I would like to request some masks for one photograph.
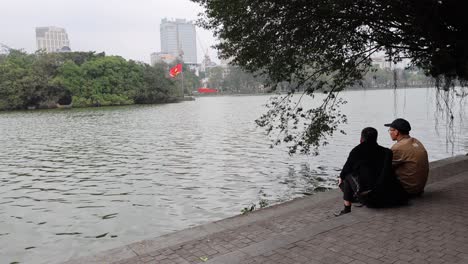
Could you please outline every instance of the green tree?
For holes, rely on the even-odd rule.
[[[223,81],[223,85],[224,89],[233,93],[246,93],[244,94],[253,93],[258,93],[263,92],[263,84],[264,78],[260,76],[256,77],[253,73],[247,72],[236,66],[228,66],[227,73]]]
[[[66,87],[72,94],[79,96],[85,93],[83,89],[85,81],[83,71],[80,66],[79,66],[72,61],[67,59],[58,69],[58,73],[52,81],[54,84]]]
[[[200,80],[199,76],[196,75],[194,70],[190,69],[187,65],[183,65],[184,77],[184,92],[189,95],[191,95],[193,92],[194,91],[200,87]]]
[[[112,105],[133,104],[134,88],[141,85],[138,76],[139,67],[134,63],[129,63],[122,58],[117,56],[109,56],[107,57],[99,57],[84,63],[80,67],[83,73],[84,79],[83,85],[81,89],[81,93],[74,93],[74,101],[87,105],[99,106]]]
[[[176,77],[175,78],[177,88],[175,93],[179,96],[183,96],[181,88],[182,82],[183,84],[183,90],[184,94],[186,94],[191,95],[196,89],[200,87],[200,80],[199,76],[196,75],[194,70],[192,70],[189,66],[185,64],[181,61],[179,60],[174,61],[176,62],[171,63],[168,67],[166,72],[169,72],[169,69],[180,63],[181,65],[182,63],[182,74],[180,74]],[[183,76],[183,81],[182,79]]]
[[[64,60],[64,54],[38,52],[34,54],[27,54],[21,51],[11,49],[4,57],[5,59],[0,63],[1,73],[0,93],[4,96],[0,99],[0,109],[23,109],[27,107],[39,107],[46,108],[55,107],[57,102],[66,95],[70,95],[67,79],[59,76],[62,70],[75,65]],[[78,87],[82,84],[74,84]]]
[[[141,104],[150,104],[155,103],[168,102],[173,101],[177,94],[177,89],[175,81],[166,77],[167,70],[168,66],[164,63],[160,63],[153,66],[147,65],[148,64],[142,65],[143,69],[143,76],[144,84],[138,87],[136,91],[135,98],[135,102]]]
[[[104,52],[99,53],[91,52],[68,52],[64,53],[59,54],[63,61],[72,61],[79,66],[88,61],[93,60],[97,58],[101,58],[106,56]]]
[[[94,52],[48,53],[39,52],[31,54],[16,50],[8,50],[7,54],[0,55],[0,110],[23,109],[30,107],[38,107],[49,108],[56,107],[57,103],[66,104],[73,102],[74,107],[134,104],[136,100],[141,103],[172,102],[176,96],[174,92],[174,82],[166,77],[167,70],[161,66],[154,67],[131,60],[127,61],[121,57],[115,56],[106,56],[102,53],[96,54]],[[191,79],[189,74],[189,85]]]
[[[36,59],[34,55],[29,55],[21,51],[15,50],[11,50],[7,57],[0,65],[0,109],[20,109],[35,105],[40,101],[41,93],[41,89],[44,85],[43,80],[45,79],[36,72],[34,67]]]
[[[309,153],[312,147],[315,153],[319,146],[338,129],[338,125],[346,121],[346,116],[340,112],[338,106],[345,102],[337,97],[338,92],[349,86],[360,84],[371,66],[371,55],[377,52],[384,52],[388,59],[396,62],[406,57],[411,59],[413,63],[438,80],[437,86],[447,90],[453,89],[456,77],[463,85],[468,78],[468,24],[464,12],[467,7],[466,1],[404,0],[385,1],[381,0],[350,1],[332,0],[289,1],[269,0],[235,0],[231,1],[213,0],[191,0],[202,5],[207,10],[201,23],[206,29],[213,30],[216,36],[224,40],[217,45],[222,58],[232,58],[234,63],[252,72],[258,71],[269,77],[268,84],[273,87],[278,83],[284,82],[295,83],[293,91],[300,89],[311,95],[316,91],[325,91],[328,95],[320,106],[306,110],[298,106],[290,105],[292,96],[273,99],[267,113],[258,119],[257,123],[270,131],[278,131],[282,136],[280,141],[290,144],[290,153],[300,152]]]
[[[373,67],[367,72],[363,78],[362,85],[363,87],[384,88],[388,88],[392,87],[394,81],[393,76],[394,78],[394,71],[393,71],[389,69],[384,69]],[[353,88],[358,88],[362,86],[358,85],[357,85]]]
[[[34,92],[30,92],[32,99],[29,100],[28,104],[43,108],[55,107],[58,100],[68,93],[66,88],[53,82],[53,79],[57,76],[59,69],[63,63],[62,55],[57,53],[49,53],[37,52],[34,56],[34,61],[32,65],[33,73],[36,80],[34,85],[35,89]]]
[[[207,86],[211,88],[217,89],[222,92],[226,92],[226,87],[224,87],[224,82],[223,84],[224,78],[224,71],[223,67],[219,66],[215,66],[217,67],[213,67],[206,69],[206,73],[208,78]]]

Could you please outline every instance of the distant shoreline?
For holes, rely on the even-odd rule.
[[[188,97],[192,98],[188,100],[186,96],[184,99],[178,98],[171,98],[164,101],[152,103],[144,104],[127,104],[117,105],[95,106],[73,107],[66,108],[56,107],[45,108],[25,109],[4,110],[0,110],[0,113],[13,112],[34,112],[40,110],[55,110],[66,111],[72,109],[102,108],[115,107],[127,106],[140,105],[157,105],[177,103],[196,100],[197,98],[210,97],[221,97],[254,96],[265,96],[284,95],[289,92],[285,92],[257,93],[228,93],[206,94],[194,94]],[[384,87],[380,88],[372,87],[360,87],[356,88],[349,88],[340,92],[353,91],[374,90],[390,90],[396,89],[391,87]],[[396,90],[409,89],[425,89],[434,88],[436,87],[418,86],[412,87],[397,87]],[[296,91],[295,94],[300,94],[304,91]],[[315,92],[318,93],[324,93],[322,92]]]
[[[274,92],[266,93],[228,93],[206,94],[197,94],[191,95],[197,98],[200,97],[209,97],[230,96],[256,96],[269,95],[282,94],[286,94],[289,92],[285,91],[280,92],[272,91]],[[393,90],[396,88],[392,87],[358,87],[354,88],[348,88],[341,91],[341,92],[346,91],[352,91],[373,90]],[[435,86],[432,87],[428,86],[418,86],[402,87],[398,86],[395,90],[406,89],[422,89],[435,88]],[[301,91],[296,91],[295,94],[298,94],[303,92],[303,90],[299,90]],[[323,93],[323,91],[317,91],[314,93]]]

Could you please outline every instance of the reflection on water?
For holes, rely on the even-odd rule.
[[[237,214],[249,203],[258,201],[260,191],[265,194],[270,204],[313,193],[324,188],[335,187],[335,179],[350,149],[358,143],[360,130],[366,126],[375,126],[380,132],[380,143],[386,147],[392,144],[382,124],[402,115],[413,123],[413,134],[425,144],[432,160],[468,152],[468,139],[465,132],[467,126],[458,119],[454,120],[453,144],[447,144],[447,128],[441,120],[434,118],[434,94],[425,88],[400,91],[355,91],[342,94],[351,102],[344,107],[350,122],[344,127],[348,135],[336,135],[318,157],[288,156],[286,149],[278,148],[270,149],[268,140],[253,121],[265,110],[262,106],[267,100],[268,96],[222,97],[199,98],[195,101],[167,105],[45,111],[0,113],[0,233],[0,262],[52,263],[95,252]],[[393,96],[399,101],[397,109],[393,108]]]

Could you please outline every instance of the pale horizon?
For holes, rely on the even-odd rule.
[[[70,43],[71,51],[87,51],[104,52],[108,55],[117,55],[129,59],[150,63],[150,53],[161,51],[159,26],[162,19],[185,19],[189,21],[197,21],[199,13],[204,11],[201,7],[188,0],[158,1],[142,0],[137,2],[126,0],[107,1],[101,0],[92,1],[88,0],[69,0],[65,1],[51,0],[38,1],[28,0],[17,0],[13,2],[2,3],[2,16],[0,16],[0,43],[14,49],[20,49],[32,54],[36,49],[36,43],[35,28],[52,26],[66,29]],[[209,55],[213,61],[218,62],[216,51],[209,47],[215,44],[216,40],[209,31],[197,27],[197,62],[201,63],[207,48]]]

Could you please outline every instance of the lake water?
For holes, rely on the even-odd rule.
[[[465,102],[454,101],[454,123],[451,131],[436,110],[434,89],[401,89],[396,91],[388,90],[349,91],[341,94],[350,102],[342,108],[350,122],[343,126],[348,135],[337,134],[317,157],[297,155],[290,157],[284,147],[269,148],[270,143],[263,130],[253,123],[265,110],[264,105],[270,96],[206,97],[183,103],[162,105],[14,112],[0,112],[0,263],[55,263],[193,226],[239,214],[242,208],[265,198],[271,204],[312,193],[316,187],[335,187],[335,180],[351,148],[358,143],[360,130],[368,125],[378,128],[380,145],[390,147],[392,143],[383,124],[390,122],[396,117],[404,117],[410,121],[413,128],[412,135],[421,140],[429,152],[430,161],[468,152],[468,125],[463,121]]]

